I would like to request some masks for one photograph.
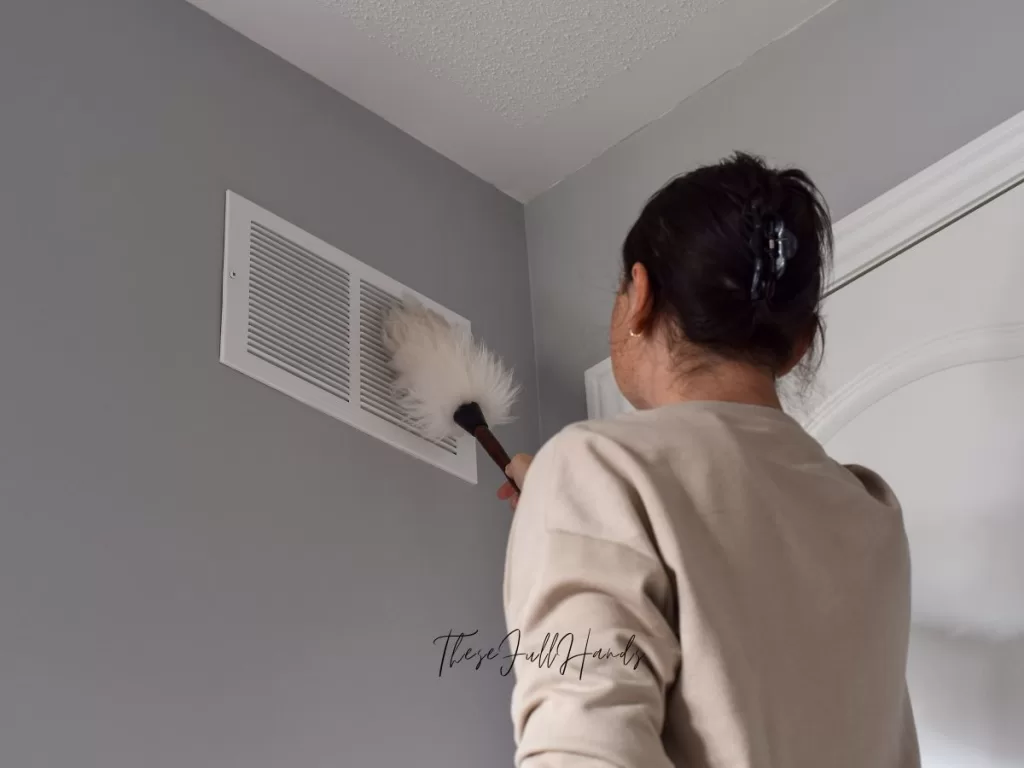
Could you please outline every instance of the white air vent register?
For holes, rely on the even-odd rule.
[[[420,435],[396,400],[392,388],[394,378],[382,340],[382,322],[389,309],[403,297],[412,296],[456,325],[469,326],[469,321],[234,193],[227,192],[220,362],[225,364],[277,390],[472,483],[477,481],[475,441],[468,434],[435,442]]]

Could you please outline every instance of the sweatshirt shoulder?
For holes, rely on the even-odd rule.
[[[552,436],[539,450],[535,462],[547,464],[575,463],[583,458],[623,449],[630,442],[629,436],[613,426],[611,419],[604,421],[582,421],[565,426]]]
[[[577,422],[562,429],[554,438],[563,450],[579,450],[590,448],[618,449],[650,457],[666,449],[675,454],[688,452],[690,448],[701,454],[718,439],[727,437],[728,429],[715,414],[694,409],[686,412],[676,411],[669,416],[652,411],[623,413],[612,418]]]
[[[560,534],[583,537],[625,547],[644,554],[651,553],[651,526],[645,501],[654,488],[650,478],[651,465],[643,455],[596,422],[579,422],[563,428],[546,442],[537,454],[527,473],[513,525],[518,540],[538,540],[542,534]]]
[[[721,428],[699,417],[669,420],[653,417],[650,412],[623,414],[611,419],[580,421],[564,427],[544,444],[534,460],[546,475],[557,475],[563,480],[586,476],[591,483],[596,477],[638,488],[651,486],[654,477],[676,477],[685,468],[687,472],[705,472],[717,451],[713,448],[720,438],[715,435]]]
[[[538,460],[593,463],[606,463],[606,469],[622,469],[649,454],[650,449],[664,441],[664,430],[640,419],[630,418],[630,413],[611,419],[581,421],[565,426],[547,441],[537,455]]]
[[[885,479],[880,476],[877,472],[861,465],[853,464],[847,464],[842,467],[850,473],[857,482],[858,486],[862,488],[876,501],[897,511],[901,511],[900,504],[892,488]]]

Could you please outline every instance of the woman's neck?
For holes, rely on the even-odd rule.
[[[716,401],[741,403],[781,409],[774,377],[767,371],[747,363],[731,361],[715,361],[686,367],[657,366],[647,378],[647,385],[643,394],[646,406],[650,408],[690,401]]]

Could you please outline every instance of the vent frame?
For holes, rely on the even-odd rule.
[[[375,340],[380,338],[379,322],[388,300],[411,296],[445,317],[451,324],[471,329],[468,320],[232,191],[226,193],[220,359],[221,363],[350,426],[471,483],[477,483],[476,450],[474,439],[465,433],[441,442],[429,440],[416,432],[387,391],[392,377],[382,364],[383,348]],[[331,287],[321,293],[309,280],[311,271],[326,275]],[[268,232],[282,240],[278,249],[254,249],[254,242],[268,242]],[[283,346],[296,340],[314,355]],[[321,355],[327,346],[339,350],[328,361]],[[270,313],[277,325],[261,326]],[[252,349],[253,337],[268,346]],[[339,341],[336,348],[324,339]],[[280,255],[281,261],[275,266],[271,261]],[[344,281],[334,269],[348,276]],[[305,333],[313,327],[318,335]],[[297,265],[295,274],[286,270]],[[318,258],[329,266],[314,263]]]

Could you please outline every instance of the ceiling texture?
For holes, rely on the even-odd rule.
[[[671,110],[682,100],[829,5],[834,0],[580,0],[188,0],[215,17],[314,76],[517,199],[525,202],[581,167],[636,130]]]

